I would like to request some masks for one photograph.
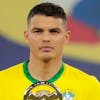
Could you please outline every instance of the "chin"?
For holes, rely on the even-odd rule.
[[[40,54],[40,57],[39,57],[42,61],[47,62],[55,58],[56,55],[53,53],[44,53]]]
[[[53,60],[53,57],[46,55],[48,56],[42,57],[41,56],[42,61],[47,62],[49,62],[52,58]]]

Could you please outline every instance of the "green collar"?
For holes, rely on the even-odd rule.
[[[38,80],[32,77],[29,72],[28,69],[28,64],[29,60],[28,60],[24,62],[23,67],[24,73],[27,78],[33,83],[39,82],[38,81]],[[62,67],[61,68],[56,75],[52,77],[52,78],[47,81],[49,82],[53,82],[57,80],[62,74],[64,70],[64,63],[62,63]]]

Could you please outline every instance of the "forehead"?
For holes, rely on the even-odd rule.
[[[53,27],[64,28],[65,27],[65,23],[64,23],[63,19],[59,18],[57,18],[50,16],[40,15],[36,15],[34,16],[30,19],[29,26],[30,27],[39,27],[43,28],[41,27],[45,28],[43,27],[47,28],[50,27],[55,28]]]

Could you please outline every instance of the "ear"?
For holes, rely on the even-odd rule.
[[[64,43],[68,43],[69,39],[70,39],[71,33],[72,32],[68,31],[66,33],[66,41],[65,39],[66,42]]]
[[[29,36],[28,31],[24,31],[24,35],[26,43],[28,43],[28,34]]]

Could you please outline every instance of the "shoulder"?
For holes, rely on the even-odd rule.
[[[20,63],[13,66],[10,66],[10,67],[1,71],[0,72],[0,78],[3,77],[5,77],[6,75],[6,77],[15,75],[15,74],[19,75],[17,74],[23,70],[23,63]]]
[[[70,76],[71,76],[77,79],[77,80],[81,80],[82,82],[82,80],[87,82],[90,83],[92,82],[94,84],[100,84],[96,77],[92,75],[90,75],[87,73],[79,69],[67,64],[64,64],[65,68],[65,72],[70,74]]]
[[[76,76],[85,77],[89,77],[90,75],[79,69],[70,65],[65,63],[64,66],[66,67],[64,67],[66,72],[68,72],[73,75]]]

